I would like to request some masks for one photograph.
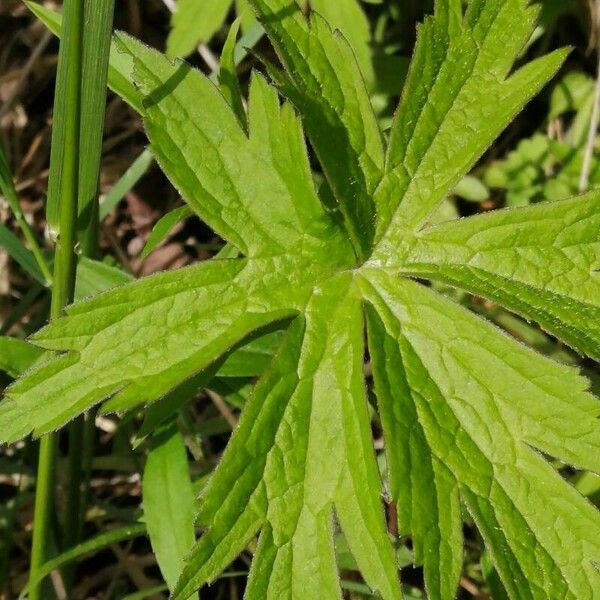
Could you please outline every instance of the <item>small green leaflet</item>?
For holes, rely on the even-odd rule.
[[[208,41],[223,24],[233,0],[178,0],[171,22],[172,28],[167,41],[167,54],[172,57],[184,57],[190,54],[199,43]]]
[[[324,18],[334,30],[338,29],[348,41],[355,55],[362,74],[368,86],[371,87],[375,78],[370,47],[371,38],[370,25],[359,0],[337,0],[333,2],[329,0],[310,0],[310,7]]]
[[[44,353],[44,351],[24,340],[10,337],[0,336],[0,371],[4,372],[14,378],[18,377],[34,364]]]
[[[193,215],[193,212],[186,204],[171,211],[162,217],[154,226],[142,251],[141,255],[144,259],[157,247],[165,240],[173,228],[181,221]]]
[[[184,558],[194,544],[194,497],[184,441],[177,425],[177,413],[153,434],[143,476],[143,495],[144,517],[151,543],[162,573],[170,588],[173,589],[182,570]]]
[[[116,267],[105,263],[84,257],[80,257],[78,262],[75,289],[75,298],[79,300],[96,295],[100,293],[128,282],[132,281],[133,277],[127,273]]]
[[[490,193],[485,184],[476,177],[471,175],[466,175],[456,186],[453,191],[454,194],[466,200],[473,202],[482,202],[490,198]]]
[[[600,252],[597,194],[430,225],[431,216],[511,119],[556,72],[567,53],[560,51],[511,70],[535,24],[537,9],[524,0],[472,0],[464,11],[461,0],[437,0],[435,13],[420,28],[415,54],[387,147],[376,123],[359,67],[347,42],[319,16],[305,17],[293,0],[250,0],[285,68],[267,67],[286,99],[284,103],[262,75],[254,74],[248,94],[248,132],[228,102],[206,76],[121,34],[117,41],[132,70],[153,155],[193,211],[238,251],[176,272],[160,273],[71,306],[64,317],[34,335],[34,344],[63,354],[35,367],[10,388],[0,406],[0,431],[3,442],[51,431],[97,403],[103,411],[119,411],[156,403],[155,423],[164,422],[194,385],[205,385],[233,350],[273,329],[284,331],[201,498],[202,533],[189,555],[172,597],[182,600],[219,576],[258,534],[258,543],[245,591],[247,600],[335,599],[342,597],[333,544],[340,528],[367,586],[385,600],[402,598],[393,544],[386,527],[380,478],[373,446],[362,361],[368,348],[387,453],[390,500],[397,503],[399,532],[411,536],[416,562],[423,565],[429,598],[450,600],[456,596],[463,558],[462,516],[465,509],[476,524],[504,588],[512,600],[592,599],[600,588],[600,519],[598,511],[561,477],[546,456],[585,471],[600,472],[600,404],[578,371],[543,357],[420,281],[441,281],[491,299],[534,321],[579,351],[597,359],[600,346],[598,271]],[[304,140],[304,129],[325,173],[324,204],[314,184]]]

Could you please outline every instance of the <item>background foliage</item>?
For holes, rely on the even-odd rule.
[[[50,540],[59,561],[76,565],[72,571],[54,572],[46,591],[50,596],[65,597],[65,578],[74,581],[69,598],[119,598],[164,597],[165,581],[171,585],[180,569],[179,559],[194,539],[189,516],[195,512],[194,497],[216,465],[255,380],[280,338],[276,331],[241,356],[222,364],[216,378],[156,433],[149,437],[160,406],[143,417],[132,411],[125,419],[96,415],[95,452],[90,458],[90,486],[80,547],[70,552],[57,534]],[[7,182],[3,187],[0,232],[0,331],[14,339],[0,341],[0,366],[5,386],[34,360],[18,342],[47,320],[49,305],[43,262],[27,250],[27,235],[34,235],[48,249],[52,230],[44,209],[49,159],[51,111],[57,43],[21,3],[8,1],[0,9],[0,128],[7,163],[0,162],[0,179],[16,181],[14,196]],[[518,206],[571,196],[581,187],[594,99],[597,33],[594,27],[593,6],[570,0],[544,0],[541,21],[521,60],[531,59],[568,44],[575,48],[557,77],[519,116],[443,204],[435,218],[441,221],[509,206]],[[78,266],[76,297],[84,298],[132,278],[202,260],[228,250],[216,236],[189,211],[152,161],[138,115],[112,93],[109,97],[102,157],[100,261],[84,260]],[[173,55],[181,55],[208,74],[235,67],[246,98],[250,71],[259,60],[244,50],[247,45],[270,58],[274,53],[242,0],[204,2],[181,0],[177,12],[169,1],[117,2],[116,26]],[[408,0],[335,1],[313,0],[312,5],[338,27],[353,45],[382,128],[389,128],[415,40],[415,23],[431,10],[431,3]],[[0,589],[5,598],[13,598],[27,582],[37,444],[28,440],[0,449]],[[596,378],[596,363],[581,358],[541,330],[486,300],[439,285],[439,290],[500,325],[512,335],[563,363],[580,365],[593,382]],[[502,598],[506,597],[470,519],[465,514],[466,557],[460,592],[463,598]],[[250,545],[227,573],[201,595],[205,598],[241,598],[253,549]],[[336,541],[345,594],[353,599],[369,595],[342,536]],[[407,597],[423,598],[423,569],[413,566],[412,543],[408,540],[397,550]],[[564,468],[564,475],[595,503],[600,499],[600,480]],[[592,188],[600,185],[600,155],[593,146],[585,183]],[[241,41],[227,35],[236,16],[240,16]],[[59,475],[59,514],[68,482]],[[373,431],[381,438],[381,425],[373,414]],[[141,504],[142,491],[159,505]],[[8,210],[16,197],[23,211]],[[386,474],[385,458],[379,454],[380,468]],[[152,515],[173,515],[174,523]],[[394,507],[389,505],[389,522],[394,522]],[[146,508],[145,524],[136,523]],[[191,386],[203,388],[206,382],[197,381]]]

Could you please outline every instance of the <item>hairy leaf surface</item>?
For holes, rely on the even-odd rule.
[[[381,250],[373,254],[379,258],[390,255],[406,232],[422,226],[446,194],[452,189],[521,108],[555,72],[566,56],[565,51],[560,50],[530,63],[508,76],[512,65],[531,33],[538,9],[526,0],[491,0],[471,2],[463,19],[460,0],[446,0],[437,2],[435,15],[426,20],[421,29],[401,102],[393,123],[387,153],[385,174],[375,194],[377,209],[377,237]]]
[[[443,281],[497,301],[528,318],[538,321],[543,327],[586,355],[600,359],[600,254],[600,197],[596,192],[565,201],[540,204],[525,208],[497,211],[473,218],[449,222],[422,231],[416,236],[404,268],[414,274]]]
[[[372,193],[380,179],[384,160],[383,142],[357,61],[348,42],[315,12],[308,22],[294,0],[250,0],[257,10],[260,18],[287,72],[285,73],[270,69],[287,97],[291,99],[302,113],[307,134],[315,149],[344,217],[349,235],[353,242],[358,256],[364,258],[373,239],[374,209]]]
[[[462,569],[464,508],[471,516],[512,600],[594,599],[599,588],[600,519],[597,511],[563,478],[549,459],[586,471],[600,472],[600,405],[577,370],[544,358],[428,286],[423,280],[440,281],[486,297],[537,323],[584,354],[600,357],[598,194],[428,226],[431,214],[524,104],[552,77],[565,56],[563,50],[511,70],[535,23],[536,9],[525,0],[473,0],[464,11],[461,0],[440,0],[420,30],[413,63],[386,149],[355,58],[343,36],[316,14],[306,18],[293,0],[250,0],[281,60],[284,71],[270,64],[267,69],[287,99],[283,103],[263,75],[254,75],[249,89],[247,130],[237,91],[225,90],[230,103],[208,78],[180,61],[173,62],[128,36],[119,36],[122,75],[133,77],[152,151],[189,206],[227,242],[228,254],[176,272],[160,274],[126,285],[74,306],[32,339],[40,347],[62,353],[37,365],[11,387],[0,405],[0,438],[6,442],[52,430],[94,404],[116,411],[153,403],[146,423],[161,424],[215,373],[262,373],[264,362],[241,365],[244,344],[274,330],[265,355],[273,355],[247,403],[222,459],[202,495],[200,521],[205,528],[191,552],[173,595],[182,600],[216,577],[258,536],[246,599],[340,599],[334,540],[340,529],[368,586],[386,600],[401,598],[392,537],[386,529],[382,487],[373,445],[363,361],[368,354],[388,458],[390,500],[396,503],[400,535],[411,535],[416,562],[423,565],[430,599],[454,599]],[[315,189],[302,124],[327,179],[322,201]]]

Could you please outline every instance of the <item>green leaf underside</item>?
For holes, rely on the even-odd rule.
[[[96,295],[107,290],[132,281],[133,277],[129,274],[114,266],[82,256],[78,260],[75,288],[75,299],[79,300]]]
[[[400,532],[412,536],[417,563],[423,564],[430,598],[453,599],[462,567],[461,506],[470,511],[511,599],[594,599],[600,584],[596,563],[600,554],[600,520],[594,508],[543,458],[549,456],[580,469],[600,472],[599,404],[577,371],[542,357],[410,277],[441,280],[503,303],[592,357],[598,355],[598,199],[593,195],[426,227],[429,215],[521,107],[553,74],[565,54],[558,53],[529,64],[505,78],[532,29],[535,11],[522,0],[472,0],[463,18],[459,0],[438,0],[436,14],[422,26],[412,67],[384,161],[383,145],[354,59],[342,37],[317,16],[308,22],[288,0],[251,0],[288,73],[269,69],[299,112],[344,217],[343,224],[320,201],[313,184],[299,118],[259,74],[253,77],[249,93],[248,133],[213,83],[183,63],[172,62],[127,36],[119,36],[143,100],[144,123],[158,162],[193,210],[241,253],[244,258],[211,260],[176,272],[158,274],[80,303],[34,337],[36,345],[67,353],[38,365],[11,387],[0,405],[0,430],[3,442],[54,429],[92,405],[104,402],[102,410],[123,410],[159,400],[156,422],[181,401],[174,390],[191,391],[224,365],[229,352],[269,326],[288,330],[243,411],[241,420],[202,498],[201,521],[206,527],[185,565],[174,596],[182,599],[218,576],[258,533],[260,537],[246,592],[246,598],[339,598],[341,594],[335,562],[333,535],[341,528],[367,584],[386,600],[401,597],[393,551],[386,529],[363,380],[364,323],[390,469],[390,494],[397,504]],[[328,154],[332,138],[346,151]]]

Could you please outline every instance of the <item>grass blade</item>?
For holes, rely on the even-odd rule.
[[[65,221],[68,227],[61,227],[61,206],[69,206],[74,195],[76,202],[78,188],[77,151],[79,147],[81,100],[80,78],[81,80],[84,7],[84,0],[67,0],[65,3],[64,36],[60,47],[53,116],[52,138],[46,214],[47,223],[52,237],[57,241],[59,232],[73,239],[74,229]],[[70,240],[64,240],[63,244],[57,244],[57,250],[59,246],[67,247]],[[63,218],[68,217],[68,221],[72,221],[72,216],[63,214]],[[63,197],[65,192],[69,193],[67,197]]]
[[[50,311],[52,320],[58,318],[62,313],[64,306],[73,300],[76,262],[75,256],[76,224],[78,207],[82,56],[84,20],[84,0],[64,0],[64,32],[60,47],[54,106],[54,116],[48,190],[47,221],[52,235],[56,240],[54,267],[54,280]],[[57,452],[57,439],[53,433],[40,439],[30,572],[30,577],[36,577],[40,568],[46,561],[50,522],[53,511],[53,498]],[[44,594],[40,579],[31,587],[30,600],[41,600]]]
[[[40,264],[36,259],[33,253],[24,246],[19,238],[14,235],[6,226],[0,223],[0,246],[5,248],[9,255],[28,273],[38,282],[43,285],[47,285],[47,280],[40,268]]]
[[[78,228],[79,240],[84,255],[93,257],[97,251],[99,229],[98,225],[99,215],[97,191],[101,157],[107,86],[107,77],[114,7],[114,0],[89,1],[85,1],[85,15],[86,31],[83,39],[81,120],[80,125],[79,176],[79,211]]]
[[[0,244],[5,245],[7,249],[19,264],[24,268],[41,283],[45,285],[51,282],[52,278],[51,274],[34,234],[24,216],[20,205],[6,156],[1,143],[0,144],[0,190],[5,197],[24,235],[30,246],[33,259],[37,265],[37,269],[32,270],[24,265],[11,251],[11,246],[9,243],[10,236],[4,236],[4,240],[0,239]],[[26,261],[29,266],[32,261]],[[12,246],[14,252],[14,243]]]
[[[153,596],[162,592],[168,591],[168,586],[164,585],[161,585],[150,588],[144,589],[134,593],[126,595],[122,600],[143,600],[148,597]]]
[[[127,102],[128,104],[138,112],[143,112],[142,98],[135,88],[130,78],[131,68],[131,60],[125,55],[121,54],[117,51],[115,46],[111,43],[110,54],[110,59],[108,73],[108,86]],[[61,37],[62,17],[60,13],[58,13],[39,4],[25,0],[25,4],[34,15],[57,37]]]
[[[78,559],[85,556],[96,552],[113,544],[138,537],[145,534],[146,528],[145,524],[140,524],[129,525],[113,529],[109,531],[98,535],[66,551],[52,559],[44,563],[36,572],[32,574],[28,583],[21,592],[20,597],[21,599],[29,592],[30,598],[34,587],[46,576],[53,571]]]
[[[149,169],[153,162],[154,158],[150,150],[146,149],[140,155],[132,164],[117,182],[106,196],[100,206],[100,221],[104,220],[112,210],[137,183]]]

